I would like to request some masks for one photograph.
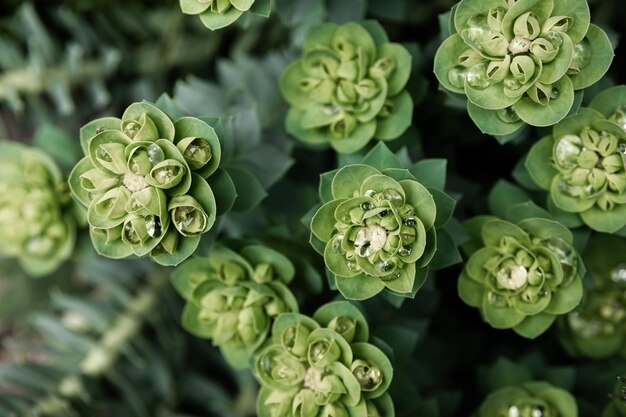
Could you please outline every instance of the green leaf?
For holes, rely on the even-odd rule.
[[[230,176],[224,169],[220,168],[210,176],[206,181],[212,190],[216,201],[216,214],[220,216],[227,213],[232,209],[237,197],[237,193],[235,185]]]
[[[437,209],[437,213],[434,225],[437,227],[443,227],[449,220],[452,216],[456,205],[456,200],[455,200],[444,192],[434,188],[429,188],[428,190],[432,195]]]
[[[391,168],[402,168],[402,165],[395,154],[389,150],[389,149],[384,143],[380,142],[369,151],[363,159],[363,163],[367,165],[371,166],[381,171]]]
[[[566,227],[555,221],[542,218],[526,218],[518,223],[518,226],[533,236],[542,239],[559,238],[572,245],[574,239],[570,230]]]
[[[383,281],[376,277],[369,276],[364,274],[360,274],[353,277],[343,277],[337,276],[336,279],[337,288],[346,299],[353,300],[364,300],[373,297],[385,288]]]
[[[610,117],[615,111],[619,107],[626,104],[626,85],[619,85],[608,88],[602,91],[595,96],[589,105],[590,108],[600,113],[606,118]]]
[[[207,28],[211,30],[215,30],[220,29],[229,25],[236,21],[242,14],[243,12],[231,6],[225,13],[220,14],[209,11],[200,14],[200,19]]]
[[[526,338],[534,339],[545,332],[553,323],[556,318],[555,314],[541,313],[540,314],[528,317],[512,329],[518,334]]]
[[[342,198],[349,198],[353,197],[354,192],[359,190],[364,180],[370,176],[380,174],[380,172],[374,168],[367,165],[357,164],[346,166],[340,169],[332,180],[332,194],[335,199]]]
[[[251,6],[250,11],[251,12],[257,15],[265,17],[269,17],[270,16],[271,8],[271,0],[255,0],[253,5]]]
[[[311,231],[317,238],[324,242],[328,242],[334,234],[336,220],[335,217],[335,211],[340,204],[346,201],[346,199],[337,199],[324,204],[316,212],[311,222]]]
[[[593,206],[587,210],[580,213],[583,222],[596,231],[607,233],[614,233],[616,232],[626,225],[626,204],[615,205],[612,211],[605,211],[596,206]]]
[[[331,171],[324,173],[320,175],[320,181],[319,186],[318,193],[322,202],[323,203],[327,203],[333,199],[332,190],[332,181],[338,170],[336,169]]]
[[[614,56],[613,48],[609,39],[605,32],[598,26],[591,24],[585,37],[581,43],[586,49],[590,50],[590,56],[588,60],[588,64],[582,67],[579,73],[571,76],[574,89],[579,90],[590,86],[600,80],[604,75],[610,66]]]
[[[211,5],[211,3],[201,2],[197,0],[179,0],[181,10],[185,14],[192,15],[196,15],[201,13],[208,9]]]
[[[258,206],[263,199],[268,195],[263,186],[253,174],[246,170],[241,168],[228,166],[223,168],[225,168],[235,186],[237,197],[234,203],[233,208],[234,211],[246,211]]]
[[[422,222],[426,230],[428,230],[434,225],[437,214],[437,210],[433,196],[426,188],[416,181],[408,180],[404,180],[399,182],[406,195],[406,202],[414,207],[417,216]]]
[[[549,100],[548,104],[544,105],[538,104],[528,97],[523,97],[514,105],[515,111],[520,118],[527,123],[533,126],[550,126],[557,123],[567,116],[574,102],[574,89],[569,76],[565,76],[553,84],[552,88],[558,90],[558,96]]]
[[[472,307],[481,308],[482,306],[485,295],[485,286],[472,279],[463,270],[457,282],[457,290],[459,296],[463,302]]]
[[[499,180],[494,187],[493,187],[488,196],[488,200],[490,211],[498,217],[505,218],[508,210],[512,205],[528,201],[530,198],[527,193],[517,186],[510,183],[510,182],[503,180]]]
[[[548,190],[554,177],[559,172],[552,166],[551,162],[554,142],[553,141],[552,136],[546,136],[534,144],[527,156],[525,162],[525,166],[528,171],[528,173],[534,182],[542,188]]]
[[[569,312],[578,306],[582,298],[583,292],[582,280],[580,278],[576,278],[567,286],[560,286],[553,292],[551,302],[545,310],[546,313],[555,314],[564,314]]]
[[[431,188],[436,188],[442,190],[445,188],[446,179],[447,159],[423,159],[412,166],[409,170],[414,176],[416,180],[426,187]]]
[[[378,47],[378,59],[388,58],[394,62],[395,68],[388,79],[388,96],[394,96],[402,91],[406,85],[411,74],[412,64],[412,56],[405,47],[397,43],[386,43]]]
[[[129,120],[139,120],[143,114],[148,115],[158,130],[160,139],[165,139],[172,141],[175,135],[175,128],[173,123],[169,117],[161,110],[149,102],[145,101],[131,104],[125,111],[122,116],[122,122]]]
[[[437,232],[437,250],[428,266],[434,270],[439,270],[462,262],[462,258],[455,242],[447,231],[440,228]]]
[[[409,263],[400,269],[400,276],[396,278],[389,280],[385,280],[383,281],[386,288],[392,291],[397,293],[404,294],[411,293],[415,280],[416,274],[415,267],[415,263]]]
[[[201,283],[211,278],[209,272],[211,269],[211,265],[208,258],[194,258],[186,261],[177,268],[173,270],[170,279],[173,286],[176,290],[185,300],[190,301],[194,291]]]
[[[406,91],[403,91],[396,96],[388,98],[390,114],[383,117],[379,114],[376,120],[376,129],[374,137],[381,140],[389,140],[397,138],[403,134],[408,129],[412,122],[413,116],[413,101],[410,94]]]
[[[523,127],[524,122],[518,119],[517,121],[511,122],[503,120],[499,113],[508,111],[507,109],[495,110],[488,110],[474,104],[468,100],[467,103],[467,110],[469,115],[481,132],[490,135],[505,136],[512,135]]]
[[[450,72],[455,70],[458,65],[458,57],[464,52],[470,48],[465,42],[459,34],[454,34],[445,40],[438,49],[434,59],[434,72],[440,84],[446,89],[455,93],[464,94],[465,92],[464,88],[458,87],[452,84],[450,80]]]
[[[496,307],[488,302],[488,296],[486,293],[483,299],[482,311],[485,321],[493,327],[497,329],[505,329],[512,328],[520,324],[526,317],[524,314],[520,313],[512,308],[505,307],[505,308]]]

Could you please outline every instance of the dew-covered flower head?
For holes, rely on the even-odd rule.
[[[574,397],[564,389],[553,386],[546,382],[528,382],[521,385],[504,387],[493,392],[482,403],[477,413],[477,417],[573,417],[578,417],[578,409]]]

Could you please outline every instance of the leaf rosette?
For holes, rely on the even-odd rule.
[[[283,95],[291,106],[286,119],[287,131],[302,141],[313,145],[328,144],[339,153],[353,153],[364,147],[371,139],[389,140],[397,138],[409,127],[412,117],[413,104],[410,94],[405,90],[412,68],[410,52],[399,44],[390,42],[381,27],[371,22],[362,25],[352,22],[341,25],[327,23],[312,28],[305,37],[302,57],[289,65],[281,77],[280,86]]]
[[[316,311],[312,318],[300,314],[286,313],[279,316],[272,327],[272,337],[254,359],[254,373],[261,385],[257,403],[257,412],[260,417],[319,417],[326,416],[349,417],[363,417],[372,416],[391,417],[395,416],[392,400],[386,392],[393,377],[392,365],[385,353],[368,342],[369,334],[367,322],[358,309],[347,302],[334,302],[325,305]]]
[[[213,129],[207,123],[195,118],[183,117],[174,122],[160,109],[146,101],[128,106],[121,119],[110,117],[94,120],[81,128],[81,144],[86,155],[73,169],[69,181],[72,194],[87,210],[91,238],[97,253],[112,258],[124,258],[134,255],[139,257],[149,255],[157,262],[164,265],[176,265],[193,253],[199,244],[201,235],[211,229],[216,217],[216,203],[214,195],[206,180],[218,167],[221,153],[219,141]]]
[[[3,179],[0,183],[0,256],[16,258],[23,269],[30,275],[36,277],[51,273],[64,261],[71,256],[76,241],[76,221],[70,213],[71,200],[64,177],[56,163],[46,154],[34,148],[3,140],[0,144],[0,175]]]
[[[579,305],[583,294],[582,277],[586,271],[583,262],[573,246],[573,237],[569,229],[555,221],[539,218],[527,218],[515,224],[489,216],[481,216],[466,222],[466,229],[479,235],[480,243],[479,248],[471,254],[458,281],[459,296],[468,305],[480,309],[483,319],[495,329],[512,329],[523,337],[534,338],[546,331],[558,316],[570,312]]]
[[[502,136],[511,134],[526,124],[534,126],[550,126],[562,120],[570,111],[574,103],[574,91],[583,89],[597,82],[604,74],[612,62],[613,50],[605,31],[590,23],[589,8],[585,0],[462,0],[453,10],[452,35],[443,42],[435,56],[434,71],[442,87],[451,92],[465,95],[468,100],[468,112],[478,127],[485,133]]]
[[[268,17],[270,13],[271,5],[271,0],[180,0],[179,2],[182,13],[190,15],[197,15],[206,28],[213,30],[220,29],[230,25],[246,15],[253,14]]]
[[[221,246],[212,248],[209,257],[199,257],[188,260],[174,270],[172,277],[172,283],[181,296],[187,301],[182,318],[183,327],[196,336],[210,339],[220,350],[230,365],[238,369],[247,367],[250,358],[265,341],[275,317],[282,313],[298,311],[298,303],[286,285],[293,279],[295,272],[294,267],[290,260],[283,255],[267,247],[256,245],[242,247],[238,253]]]
[[[437,209],[433,195],[406,170],[391,170],[382,172],[368,165],[356,164],[345,166],[336,172],[331,183],[331,194],[315,214],[311,222],[312,236],[324,244],[323,256],[326,266],[334,274],[337,287],[347,299],[364,299],[372,297],[385,289],[391,292],[407,296],[414,295],[426,278],[428,265],[436,250],[437,235],[435,228]],[[393,178],[394,172],[400,175]]]
[[[516,417],[578,417],[578,409],[575,398],[569,392],[545,382],[528,382],[518,386],[508,386],[492,392],[481,405],[477,413],[477,417],[493,417],[497,416]]]
[[[535,183],[549,192],[551,204],[563,212],[577,214],[586,225],[595,230],[606,233],[615,233],[626,225],[626,162],[624,153],[626,149],[626,131],[618,123],[622,123],[621,108],[613,104],[613,111],[605,115],[592,107],[579,109],[577,114],[566,119],[554,126],[551,135],[543,138],[532,147],[525,162],[528,172]],[[606,98],[613,96],[608,89]],[[605,105],[596,106],[603,110]]]

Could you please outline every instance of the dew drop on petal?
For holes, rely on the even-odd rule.
[[[464,83],[466,79],[467,69],[461,66],[455,66],[448,70],[448,80],[451,85],[456,88],[460,89],[464,89]]]
[[[495,307],[505,307],[506,305],[506,299],[501,295],[495,292],[491,291],[487,294],[487,300],[489,304]]]
[[[401,195],[397,190],[393,189],[385,189],[383,192],[383,198],[387,200],[392,206],[396,207],[400,207],[404,204],[404,200]]]
[[[411,246],[405,245],[403,246],[401,246],[398,250],[398,254],[401,256],[405,257],[410,255],[412,250]]]
[[[164,153],[160,146],[156,144],[150,144],[148,147],[148,159],[152,166],[154,166],[161,162],[165,159]]]
[[[560,34],[554,31],[549,31],[542,36],[547,40],[556,48],[560,47],[561,43],[562,44],[563,40]]]
[[[368,190],[363,194],[367,197],[371,197],[375,194],[377,193],[375,191],[370,189],[371,190]]]
[[[514,405],[510,407],[509,407],[507,411],[506,417],[522,417],[520,409],[516,406]]]
[[[370,210],[374,208],[374,205],[370,202],[364,202],[363,204],[362,202],[360,206],[362,210],[366,211]]]
[[[486,71],[486,65],[482,63],[473,66],[467,71],[466,75],[466,79],[469,85],[475,88],[480,90],[485,89],[490,86],[490,83]]]
[[[385,261],[381,260],[375,264],[375,269],[380,273],[384,273],[389,272],[393,270],[395,266],[395,263],[391,261]]]
[[[515,111],[512,107],[508,107],[506,108],[497,110],[496,113],[499,119],[504,122],[507,123],[517,123],[520,119],[516,112]]]
[[[574,46],[574,53],[573,58],[581,69],[587,66],[591,60],[591,49],[587,42],[588,41],[583,40],[583,41],[575,45]]]

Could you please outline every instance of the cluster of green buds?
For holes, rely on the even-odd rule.
[[[592,85],[602,77],[612,62],[613,50],[610,41],[602,29],[590,23],[589,7],[586,0],[462,0],[453,10],[451,29],[452,35],[443,42],[435,57],[435,75],[446,90],[467,96],[469,114],[483,132],[495,135],[506,135],[515,132],[525,124],[536,126],[550,126],[565,118],[574,104],[574,92]]]
[[[223,28],[233,23],[242,17],[250,14],[254,14],[266,17],[269,16],[271,7],[271,0],[180,0],[180,8],[184,14],[199,16],[202,23],[209,29],[214,30]]]
[[[303,57],[291,63],[284,72],[280,80],[282,94],[291,106],[286,119],[286,125],[288,132],[304,142],[314,145],[328,144],[339,153],[352,153],[364,147],[371,139],[390,140],[399,137],[411,124],[413,104],[410,94],[405,90],[412,68],[412,58],[406,48],[396,43],[390,43],[383,29],[371,21],[360,24],[350,22],[340,26],[328,23],[314,27],[307,33],[303,47]]]
[[[295,272],[294,267],[290,260],[283,255],[265,246],[251,245],[242,248],[238,253],[221,246],[212,248],[209,257],[199,257],[190,259],[175,269],[172,275],[172,283],[179,293],[187,302],[183,314],[182,322],[185,329],[196,336],[210,339],[214,345],[219,347],[223,355],[232,367],[240,369],[247,367],[251,356],[265,341],[275,317],[282,313],[298,311],[298,303],[286,285],[293,279]]]
[[[437,210],[433,195],[406,170],[394,169],[380,171],[368,165],[356,164],[346,166],[337,171],[332,179],[330,193],[322,196],[323,204],[316,213],[311,222],[312,237],[322,242],[325,265],[334,274],[337,287],[346,298],[359,300],[369,298],[385,289],[401,295],[413,295],[426,279],[428,266],[436,250],[436,232],[434,227]]]
[[[625,86],[607,90],[595,98],[590,108],[580,108],[577,114],[566,119],[554,126],[551,134],[535,144],[529,153],[526,162],[526,167],[531,177],[540,187],[549,191],[551,202],[562,211],[578,214],[583,222],[592,229],[607,233],[614,233],[626,226],[626,133],[622,108],[616,106],[612,99],[626,90]]]
[[[372,416],[393,417],[394,411],[392,400],[386,392],[393,378],[393,369],[388,357],[379,349],[368,342],[369,332],[365,318],[355,306],[345,301],[326,304],[316,311],[312,318],[298,314],[281,314],[273,325],[271,339],[255,359],[254,372],[261,385],[257,403],[258,417],[368,417]]]
[[[466,229],[477,240],[479,249],[472,253],[458,281],[458,291],[461,298],[466,304],[480,309],[483,319],[494,328],[503,329],[511,328],[520,335],[529,338],[534,338],[546,331],[552,324],[558,315],[565,314],[577,307],[583,296],[582,277],[586,271],[580,257],[573,247],[573,237],[569,229],[555,221],[539,218],[528,218],[515,224],[490,216],[480,216],[466,222]]]
[[[0,146],[0,237],[0,256],[17,258],[21,266],[29,275],[36,276],[46,275],[54,270],[72,254],[76,238],[76,223],[69,210],[71,202],[65,179],[55,162],[47,155],[41,151],[15,142],[1,141]]]
[[[481,405],[477,413],[477,417],[578,417],[578,409],[575,398],[568,392],[545,382],[529,382],[516,386],[510,386],[499,389],[491,393]]]
[[[211,229],[216,217],[216,202],[212,191],[205,179],[218,168],[221,153],[219,141],[212,127],[197,118],[183,117],[174,122],[160,109],[147,102],[133,104],[127,108],[121,119],[110,117],[94,120],[81,128],[80,137],[85,157],[76,165],[70,176],[70,187],[74,198],[86,207],[92,242],[99,254],[112,258],[149,255],[157,262],[164,265],[176,265],[192,254],[199,244],[201,235]]]

